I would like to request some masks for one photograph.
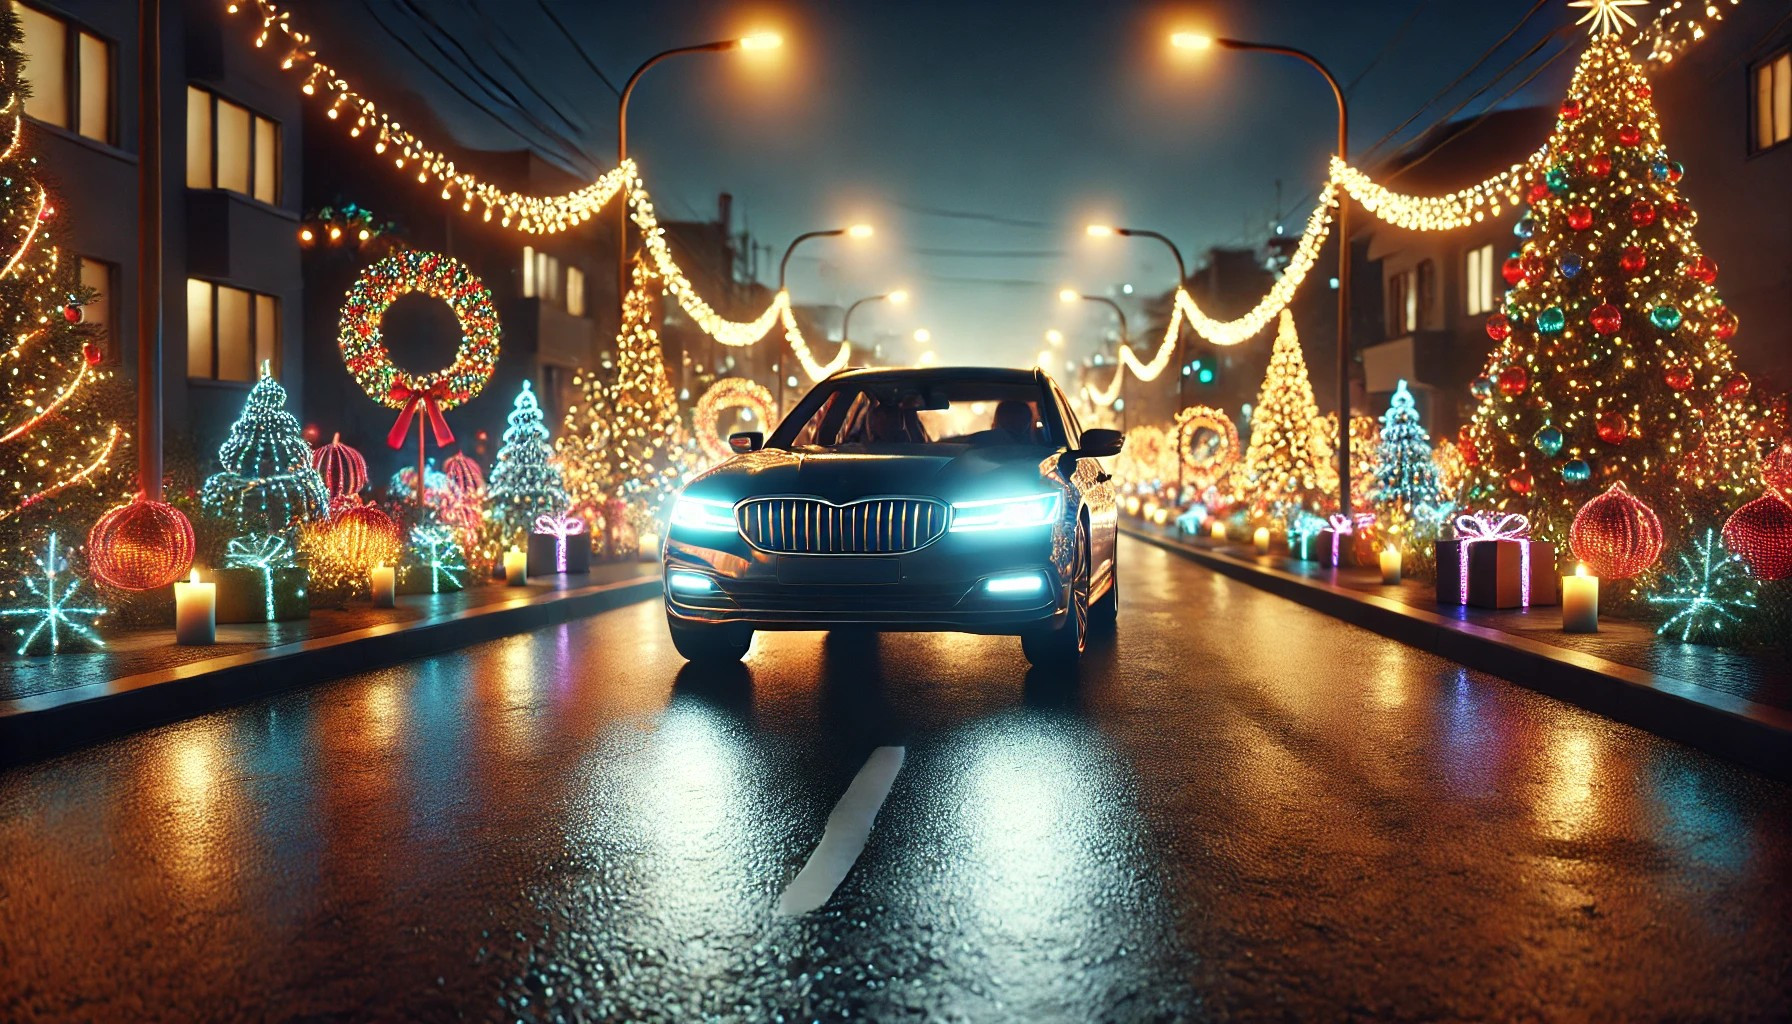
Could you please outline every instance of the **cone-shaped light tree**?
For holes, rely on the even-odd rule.
[[[287,395],[264,362],[258,382],[251,388],[243,411],[218,450],[222,471],[205,480],[201,494],[205,510],[230,522],[240,534],[280,534],[303,522],[323,519],[328,515],[329,492],[320,473],[312,464],[312,451],[302,435],[300,424],[286,408]]]
[[[62,214],[38,177],[37,161],[24,134],[32,130],[16,114],[25,92],[20,26],[12,4],[0,9],[0,97],[12,115],[0,123],[0,234],[9,263],[0,279],[0,446],[0,583],[36,571],[51,532],[60,530],[65,550],[69,538],[82,536],[107,507],[128,496],[128,438],[111,411],[130,405],[105,368],[98,329],[81,323],[81,303],[91,297],[75,279],[77,261],[59,254],[52,240]]]
[[[548,429],[530,383],[525,381],[508,418],[502,446],[497,454],[487,493],[486,517],[500,529],[502,543],[519,544],[537,516],[564,513],[569,503],[559,468],[553,461]]]
[[[1375,491],[1383,528],[1411,540],[1435,539],[1435,529],[1452,506],[1442,499],[1431,439],[1421,423],[1414,399],[1405,380],[1400,380],[1387,411],[1382,417],[1376,456],[1377,463]]]
[[[1739,326],[1715,289],[1717,264],[1699,250],[1693,229],[1697,217],[1677,188],[1684,170],[1664,149],[1648,80],[1609,24],[1582,56],[1549,141],[1545,172],[1528,187],[1529,210],[1516,226],[1517,249],[1503,267],[1509,289],[1502,310],[1488,319],[1487,333],[1498,343],[1475,390],[1480,402],[1460,444],[1469,465],[1465,505],[1525,512],[1540,535],[1562,542],[1577,508],[1618,482],[1658,513],[1673,542],[1696,520],[1713,520],[1745,492],[1755,479],[1750,434],[1759,417],[1748,378],[1735,367],[1727,343]]]
[[[1304,358],[1291,314],[1283,310],[1267,371],[1252,413],[1250,442],[1238,472],[1238,489],[1258,519],[1270,516],[1280,519],[1296,507],[1318,512],[1326,498],[1324,483],[1329,453],[1320,435],[1319,416]]]

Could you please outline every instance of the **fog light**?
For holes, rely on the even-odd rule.
[[[1043,577],[1035,572],[1020,574],[1011,574],[989,578],[984,585],[987,593],[1006,596],[1021,596],[1040,593],[1044,590],[1045,584]]]
[[[691,594],[706,594],[715,592],[717,588],[713,580],[707,576],[699,573],[686,571],[673,571],[668,574],[667,585],[672,591]]]

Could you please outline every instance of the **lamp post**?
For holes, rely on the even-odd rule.
[[[904,305],[908,300],[909,296],[907,290],[898,289],[887,293],[863,297],[855,301],[848,306],[843,317],[842,330],[842,344],[851,342],[850,324],[853,314],[859,307],[867,303],[881,301],[887,301],[893,305]]]
[[[1349,196],[1340,189],[1337,199],[1336,231],[1339,248],[1338,283],[1338,328],[1339,460],[1340,514],[1350,516],[1350,368],[1351,356],[1349,340],[1350,292],[1350,251],[1348,227]],[[1344,91],[1334,74],[1313,55],[1299,49],[1179,31],[1171,37],[1172,45],[1183,49],[1204,50],[1217,46],[1224,49],[1267,53],[1290,57],[1305,62],[1325,78],[1334,95],[1338,114],[1337,154],[1341,162],[1348,161],[1348,108]]]
[[[1179,247],[1166,235],[1152,230],[1128,228],[1097,224],[1090,224],[1087,229],[1087,234],[1094,238],[1114,236],[1129,238],[1139,237],[1153,239],[1160,242],[1170,250],[1177,268],[1177,288],[1179,293],[1186,288],[1188,276],[1184,259]],[[1184,342],[1185,332],[1179,331],[1176,344],[1176,410],[1178,414],[1186,405],[1186,368],[1187,363]],[[1180,438],[1178,435],[1177,486],[1179,500],[1185,480],[1185,469],[1180,449]]]
[[[816,238],[845,236],[857,239],[869,238],[875,231],[869,224],[856,224],[849,227],[810,231],[800,234],[789,243],[780,261],[778,276],[778,294],[787,298],[787,279],[788,265],[796,249],[804,242]],[[788,375],[787,357],[793,354],[786,343],[780,347],[777,375],[777,387],[778,409],[784,409],[785,382]]]
[[[629,100],[638,82],[646,71],[667,58],[691,54],[774,49],[782,45],[782,37],[770,32],[670,49],[654,55],[637,67],[627,80],[619,96],[617,125],[619,166],[628,160],[627,127]],[[620,310],[629,286],[628,261],[628,240],[629,205],[626,192],[619,192],[616,198],[618,205],[618,306]]]
[[[1059,293],[1060,301],[1067,304],[1082,301],[1104,304],[1110,308],[1117,318],[1119,324],[1121,345],[1130,349],[1130,334],[1126,314],[1120,305],[1112,299],[1105,296],[1082,294],[1071,288],[1064,288]],[[1120,403],[1120,428],[1124,432],[1127,416],[1125,397],[1125,361],[1117,357],[1116,361],[1118,378],[1118,399]]]

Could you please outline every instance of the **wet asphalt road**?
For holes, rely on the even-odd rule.
[[[866,640],[810,634],[762,635],[742,670],[703,676],[677,660],[654,602],[224,712],[0,775],[0,1020],[547,1020],[1768,1019],[1792,1013],[1792,789],[1331,620],[1127,541],[1120,642],[1093,655],[1079,687],[1029,677],[1014,639],[895,635]],[[818,912],[781,916],[780,895],[815,849],[836,803],[876,747],[902,746],[905,757],[858,862]]]

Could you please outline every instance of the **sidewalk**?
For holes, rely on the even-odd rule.
[[[29,760],[100,739],[363,670],[436,654],[659,596],[661,585],[654,562],[596,564],[589,575],[541,578],[520,589],[488,583],[450,594],[399,596],[396,609],[376,609],[362,602],[341,610],[317,609],[306,619],[270,624],[219,625],[214,646],[175,647],[171,628],[132,630],[109,638],[100,651],[10,660],[0,667],[0,764]]]
[[[1247,546],[1176,536],[1174,530],[1123,520],[1122,532],[1193,560],[1220,573],[1407,644],[1781,778],[1792,778],[1792,661],[1785,652],[1768,649],[1741,650],[1684,644],[1658,638],[1647,625],[1606,618],[1597,634],[1563,634],[1559,607],[1498,611],[1437,605],[1432,584],[1411,581],[1384,587],[1377,571],[1355,568],[1333,569],[1279,555],[1258,555]]]

